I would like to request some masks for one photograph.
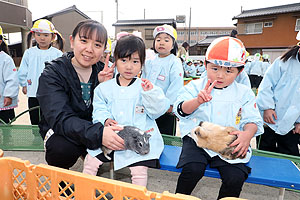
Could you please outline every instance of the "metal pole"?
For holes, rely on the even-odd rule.
[[[190,12],[189,23],[188,36],[188,41],[189,45],[191,45],[190,42],[190,33],[191,29],[190,31],[191,27],[191,6],[190,8]]]
[[[116,19],[118,22],[118,0],[115,0],[116,4]]]

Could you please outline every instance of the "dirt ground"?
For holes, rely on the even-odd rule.
[[[19,99],[18,106],[19,107],[15,108],[15,114],[16,116],[23,112],[24,111],[28,110],[28,100],[27,96],[22,93],[22,89],[20,87],[19,92]],[[28,112],[19,117],[17,119],[13,124],[20,125],[30,125],[29,113]]]

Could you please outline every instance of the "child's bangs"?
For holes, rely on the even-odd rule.
[[[93,40],[97,41],[103,44],[106,44],[107,42],[107,34],[106,30],[102,27],[98,25],[94,24],[88,24],[81,26],[78,32],[79,32],[79,36],[82,37]],[[94,33],[96,37],[95,39],[94,37]]]

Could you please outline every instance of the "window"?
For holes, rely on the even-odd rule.
[[[261,21],[260,23],[256,23],[246,24],[245,27],[245,33],[248,34],[253,34],[262,33],[262,28],[263,24]]]
[[[296,20],[295,32],[296,31],[300,31],[300,18]]]
[[[272,27],[273,26],[273,22],[271,21],[267,22],[264,22],[264,27]]]
[[[133,29],[123,29],[119,30],[122,32],[126,32],[131,33],[135,30]]]
[[[145,39],[148,40],[153,40],[154,38],[153,39],[153,34],[154,28],[152,29],[145,29]]]

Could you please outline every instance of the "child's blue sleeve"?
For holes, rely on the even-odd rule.
[[[160,87],[153,85],[153,89],[152,89],[148,91],[141,91],[142,101],[142,103],[144,107],[146,112],[151,119],[156,119],[162,115],[168,110],[170,106],[170,102],[168,98],[165,96],[163,91]]]
[[[10,97],[12,98],[18,96],[19,86],[18,76],[16,68],[14,63],[12,59],[9,57],[10,58],[5,61],[3,68],[4,81],[5,83],[3,94],[4,97]]]
[[[183,82],[183,68],[181,63],[179,59],[177,58],[176,57],[171,68],[170,69],[170,84],[168,88],[166,93],[166,97],[170,100],[171,105],[173,105],[179,93],[178,94],[179,90],[183,87],[184,80]]]
[[[21,63],[19,68],[18,73],[19,84],[23,87],[27,85],[26,81],[28,72],[28,66],[29,62],[28,64],[29,58],[29,52],[27,49],[24,53]]]
[[[242,131],[243,129],[243,127],[248,123],[253,123],[257,125],[257,131],[255,135],[256,137],[264,132],[263,123],[263,121],[258,109],[256,105],[255,97],[254,93],[250,90],[244,95],[244,100],[242,101],[246,103],[242,106],[242,111],[240,125]]]
[[[269,109],[275,109],[274,94],[274,90],[278,82],[282,75],[281,69],[280,66],[280,60],[278,59],[274,61],[274,62],[269,68],[266,73],[258,89],[258,94],[256,100],[259,109],[263,111]]]
[[[109,119],[113,119],[113,117],[109,111],[108,104],[107,105],[108,100],[103,96],[103,92],[101,91],[105,88],[101,88],[100,85],[99,86],[95,88],[94,92],[93,107],[93,115],[92,113],[93,119],[93,123],[101,122],[104,125],[106,119],[111,118]]]

